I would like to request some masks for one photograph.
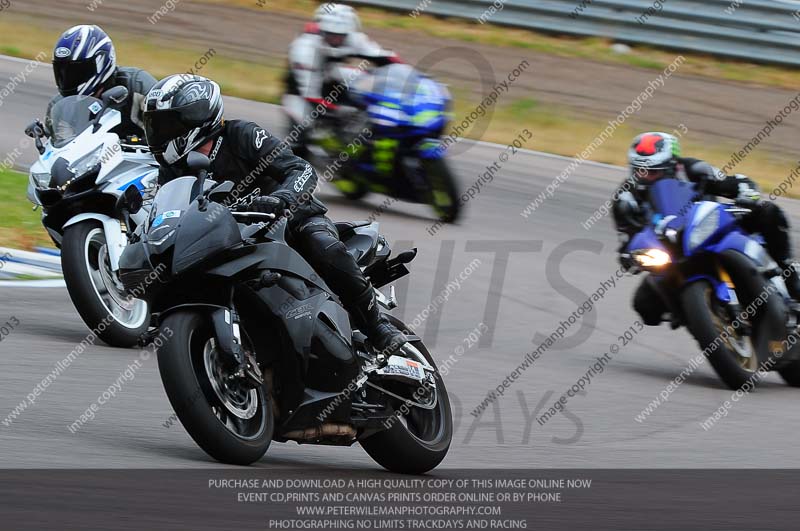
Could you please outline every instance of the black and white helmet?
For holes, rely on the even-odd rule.
[[[143,117],[145,133],[148,145],[159,163],[166,165],[172,165],[184,158],[187,154],[214,137],[222,129],[224,106],[219,85],[208,79],[197,75],[179,74],[167,77],[155,85],[147,95]]]

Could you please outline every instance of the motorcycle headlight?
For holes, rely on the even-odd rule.
[[[99,163],[102,157],[104,146],[101,145],[86,155],[75,161],[69,166],[69,170],[73,172],[76,177],[80,177],[87,173]]]
[[[720,212],[718,208],[715,208],[705,216],[695,227],[689,237],[689,249],[693,250],[706,241],[719,228]]]
[[[633,253],[634,260],[643,268],[657,268],[665,266],[671,263],[671,258],[668,253],[660,249],[648,249]]]
[[[51,176],[49,172],[37,173],[35,172],[31,174],[34,181],[38,187],[47,188],[49,187]]]

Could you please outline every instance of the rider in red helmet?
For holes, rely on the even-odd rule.
[[[613,211],[615,227],[623,236],[625,242],[648,222],[648,192],[650,185],[662,178],[676,178],[703,184],[706,194],[735,200],[737,204],[750,209],[750,213],[742,217],[740,221],[743,228],[749,232],[760,233],[765,239],[767,251],[783,270],[791,271],[786,283],[790,296],[800,302],[800,282],[797,269],[800,265],[792,261],[791,243],[789,222],[783,210],[775,204],[762,199],[757,184],[746,176],[739,174],[730,176],[706,162],[695,158],[682,157],[679,139],[673,135],[660,132],[647,132],[636,137],[629,150],[628,157],[631,173],[614,196]],[[641,284],[634,297],[634,306],[647,325],[656,325],[660,323],[666,310],[655,287],[649,283],[655,281],[650,276]],[[631,266],[622,257],[623,266]]]

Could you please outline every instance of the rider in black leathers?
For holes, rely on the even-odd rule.
[[[223,103],[217,84],[199,76],[176,75],[168,77],[157,84],[147,97],[144,117],[148,144],[162,166],[160,178],[162,182],[183,174],[186,154],[195,150],[208,155],[211,161],[210,176],[219,181],[230,180],[234,182],[237,198],[259,187],[261,195],[250,204],[250,210],[281,215],[286,211],[290,212],[288,240],[335,291],[354,319],[357,327],[366,333],[375,349],[384,354],[391,354],[406,342],[405,336],[396,329],[380,311],[375,299],[374,289],[340,239],[335,225],[325,214],[328,210],[313,194],[317,184],[317,174],[309,163],[293,154],[281,141],[253,122],[223,120]]]
[[[660,178],[675,177],[702,184],[704,193],[735,200],[739,204],[750,209],[750,213],[743,216],[740,221],[744,229],[750,232],[759,233],[764,237],[767,251],[782,269],[791,272],[786,279],[787,288],[794,301],[800,300],[800,283],[797,270],[799,266],[792,261],[789,221],[783,210],[775,204],[761,199],[757,183],[741,174],[729,176],[702,160],[680,156],[679,140],[675,136],[665,133],[653,132],[640,134],[634,140],[628,156],[632,174],[619,188],[614,195],[613,212],[615,227],[623,236],[622,249],[630,238],[646,224],[649,210],[648,186]],[[666,310],[655,287],[651,284],[652,280],[648,276],[634,294],[634,307],[647,325],[659,325]],[[629,268],[633,265],[626,256],[620,255],[622,265]]]

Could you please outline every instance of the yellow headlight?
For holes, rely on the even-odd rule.
[[[671,263],[671,256],[666,252],[659,249],[648,249],[648,250],[635,253],[634,258],[641,267],[651,268],[661,267]]]

